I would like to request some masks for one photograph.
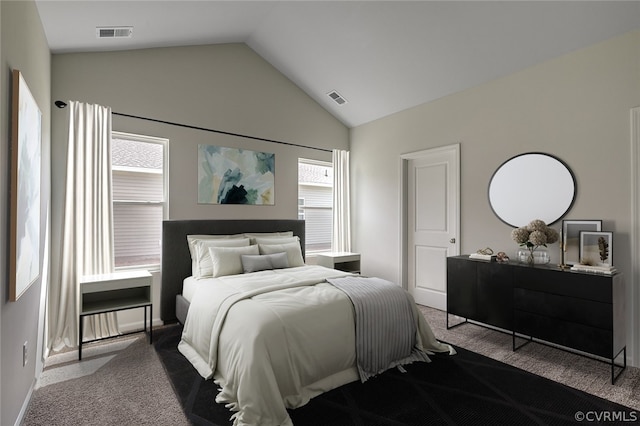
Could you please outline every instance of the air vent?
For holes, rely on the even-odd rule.
[[[339,105],[343,105],[343,104],[347,103],[347,100],[343,97],[336,91],[332,91],[326,94]]]
[[[96,27],[96,34],[97,38],[131,38],[133,31],[133,27]]]

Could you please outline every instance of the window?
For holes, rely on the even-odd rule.
[[[167,211],[167,150],[168,140],[159,138],[115,132],[112,132],[112,162],[114,229],[114,251],[116,268],[151,266],[160,265],[162,223]]]
[[[309,254],[331,250],[332,229],[333,183],[333,168],[332,163],[303,159],[299,159],[298,178],[298,218],[306,221],[306,228],[305,232],[306,238],[305,252]]]

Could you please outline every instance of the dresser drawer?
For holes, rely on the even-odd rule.
[[[514,309],[517,311],[524,311],[535,314],[561,320],[603,329],[611,330],[613,326],[613,305],[609,303],[603,303],[585,299],[562,296],[554,294],[528,290],[517,287],[514,291]]]
[[[514,279],[513,284],[514,288],[520,288],[560,295],[591,300],[606,303],[612,303],[612,276],[592,275],[567,271],[561,271],[532,267],[527,268],[521,267],[514,270]]]
[[[533,336],[538,339],[568,347],[606,358],[611,358],[615,355],[614,350],[613,331],[557,319],[528,312],[520,311],[514,311],[515,332],[529,336]]]

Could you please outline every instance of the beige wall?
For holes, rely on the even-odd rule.
[[[614,263],[627,277],[631,277],[630,240],[631,221],[630,189],[630,109],[640,104],[640,32],[633,32],[572,53],[451,96],[351,129],[352,183],[355,249],[362,253],[362,269],[365,274],[397,280],[400,275],[400,159],[401,154],[460,142],[461,149],[461,255],[488,246],[514,255],[518,247],[510,238],[511,228],[494,216],[488,203],[487,186],[493,172],[506,159],[523,152],[538,151],[550,153],[565,161],[576,175],[578,194],[568,219],[603,219],[605,230],[614,231]],[[550,249],[552,261],[559,262],[558,246]],[[523,170],[523,174],[545,173],[540,170]],[[626,291],[632,295],[629,284]]]
[[[61,54],[53,56],[53,99],[82,101],[111,106],[113,111],[304,145],[328,149],[348,147],[348,129],[244,44],[218,45],[153,49],[118,52],[82,54]],[[297,214],[296,199],[297,157],[306,157],[329,160],[330,153],[275,144],[114,116],[113,130],[167,137],[170,141],[170,217],[174,219],[195,218],[295,218]],[[208,144],[274,152],[276,156],[276,205],[271,207],[197,205],[196,191],[197,175],[197,144]],[[58,157],[54,162],[54,177],[60,179],[64,157],[64,133],[66,114],[64,110],[55,110],[53,119],[54,141]]]
[[[110,106],[114,112],[123,113],[325,149],[348,149],[349,130],[286,78],[244,44],[216,45],[150,49],[104,53],[60,54],[52,55],[52,99],[81,101]],[[297,162],[299,157],[330,161],[331,153],[241,138],[113,115],[113,130],[169,138],[169,219],[217,218],[222,219],[297,218]],[[275,206],[197,205],[197,144],[208,144],[276,153]],[[53,156],[52,161],[53,247],[59,246],[65,169],[67,112],[54,107],[52,127]],[[142,314],[131,312],[120,315],[122,324],[141,321]],[[154,300],[158,300],[159,282],[156,276]],[[57,261],[52,259],[53,272],[57,274]]]
[[[42,260],[40,276],[16,302],[9,302],[8,267],[7,263],[8,235],[9,171],[10,167],[9,152],[11,125],[11,71],[16,68],[21,71],[42,113],[42,128],[41,247],[40,260],[46,257],[45,247],[46,217],[49,205],[50,175],[50,93],[51,57],[36,7],[33,1],[1,1],[0,5],[1,23],[0,39],[1,43],[0,93],[2,93],[0,108],[0,202],[0,277],[2,283],[2,299],[0,303],[1,333],[0,365],[1,389],[0,425],[14,425],[23,413],[31,391],[42,366],[41,352],[37,350],[42,342],[42,331],[44,316],[43,292],[47,286],[42,284],[47,280],[46,262]],[[23,368],[22,347],[24,342],[28,343],[28,363]]]

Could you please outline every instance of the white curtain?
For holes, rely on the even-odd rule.
[[[66,346],[75,348],[78,344],[78,321],[80,297],[79,279],[84,275],[108,273],[114,271],[113,246],[113,224],[111,162],[111,108],[71,101],[68,105],[69,115],[67,166],[60,274],[57,278],[52,280],[49,296],[49,346],[56,351]],[[118,327],[115,313],[85,317],[84,334],[86,339],[100,338],[118,334]]]
[[[349,151],[341,150],[333,150],[333,171],[334,175],[333,194],[333,222],[332,251],[343,252],[347,252],[351,251],[350,203],[349,156]]]

